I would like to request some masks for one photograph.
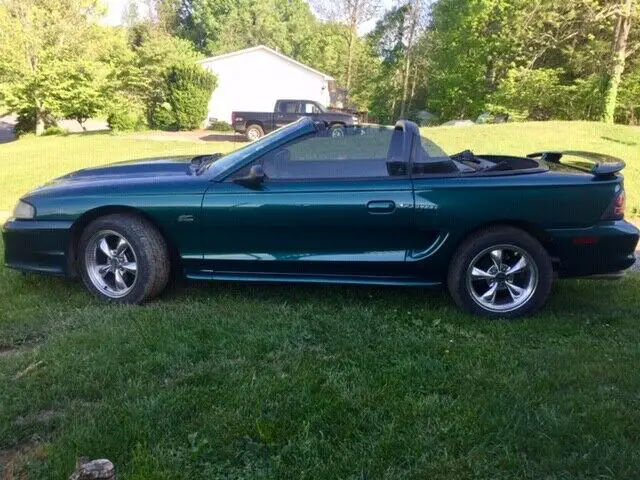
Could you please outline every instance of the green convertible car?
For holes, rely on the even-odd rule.
[[[553,279],[599,275],[616,276],[633,264],[639,230],[624,220],[623,162],[605,155],[576,152],[544,152],[526,157],[472,154],[469,150],[450,156],[420,134],[416,124],[402,120],[393,127],[363,126],[334,137],[325,126],[303,118],[227,155],[141,160],[82,170],[53,181],[22,197],[3,229],[6,265],[19,270],[80,277],[91,292],[108,301],[137,304],[161,294],[173,272],[191,279],[263,282],[301,282],[424,286],[446,285],[460,308],[486,316],[515,317],[535,311],[547,302]]]

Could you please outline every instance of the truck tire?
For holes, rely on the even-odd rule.
[[[332,126],[331,125],[330,132],[332,137],[335,138],[340,138],[345,136],[345,126],[341,124],[336,124]]]
[[[246,132],[246,136],[248,141],[252,142],[257,140],[264,136],[264,132],[263,128],[259,125],[255,124],[252,124],[247,127]]]

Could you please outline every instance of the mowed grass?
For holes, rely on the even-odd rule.
[[[566,281],[557,283],[549,306],[535,317],[513,322],[487,321],[458,312],[444,290],[235,284],[174,284],[160,300],[141,307],[110,306],[93,300],[75,280],[22,275],[0,266],[0,478],[67,479],[78,457],[108,458],[116,464],[120,480],[302,478],[306,479],[635,479],[640,477],[640,274],[631,274],[620,282]],[[106,135],[21,140],[0,147],[2,189],[14,183],[41,184],[45,179],[90,164],[172,153],[205,153],[230,145],[134,140]],[[504,128],[501,141],[488,142],[478,129],[475,150],[526,153],[537,148],[512,144],[511,133],[521,125],[425,130],[449,151],[464,149],[464,135],[473,135],[476,128],[495,133]],[[13,163],[28,151],[31,161],[44,156],[52,174]],[[634,130],[620,129],[628,143]],[[578,143],[569,148],[595,149]]]

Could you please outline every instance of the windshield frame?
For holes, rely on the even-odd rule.
[[[229,174],[243,167],[259,156],[264,154],[277,147],[291,140],[315,130],[315,125],[311,119],[304,117],[296,121],[273,131],[256,141],[247,144],[242,147],[227,154],[210,164],[201,174],[211,180],[217,181],[222,180]]]

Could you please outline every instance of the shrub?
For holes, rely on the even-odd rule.
[[[166,76],[167,86],[167,100],[171,107],[176,127],[181,130],[194,129],[200,127],[208,112],[208,104],[212,91],[216,88],[217,81],[215,76],[198,65],[181,65],[170,68]]]
[[[507,111],[517,118],[522,118],[530,120],[548,120],[552,118],[565,118],[569,91],[570,87],[565,86],[560,84],[561,69],[536,69],[532,70],[523,68],[511,70],[491,97],[491,103],[487,106],[490,111]]]
[[[228,132],[233,131],[233,128],[231,124],[225,121],[212,121],[208,127],[208,130],[216,131],[221,132]]]
[[[63,135],[68,133],[68,130],[64,128],[57,126],[50,126],[45,129],[42,135],[44,136]]]
[[[36,129],[36,113],[35,109],[30,108],[26,108],[19,111],[18,110],[17,121],[13,129],[17,137],[29,133],[35,133]],[[45,129],[57,126],[57,120],[52,114],[45,114]]]
[[[118,97],[112,101],[107,110],[107,121],[110,128],[114,131],[137,131],[146,128],[145,110],[143,105],[136,101],[125,97]]]
[[[167,102],[160,103],[156,103],[152,105],[149,117],[149,123],[152,128],[163,130],[177,130],[177,125],[174,113],[171,105]]]

